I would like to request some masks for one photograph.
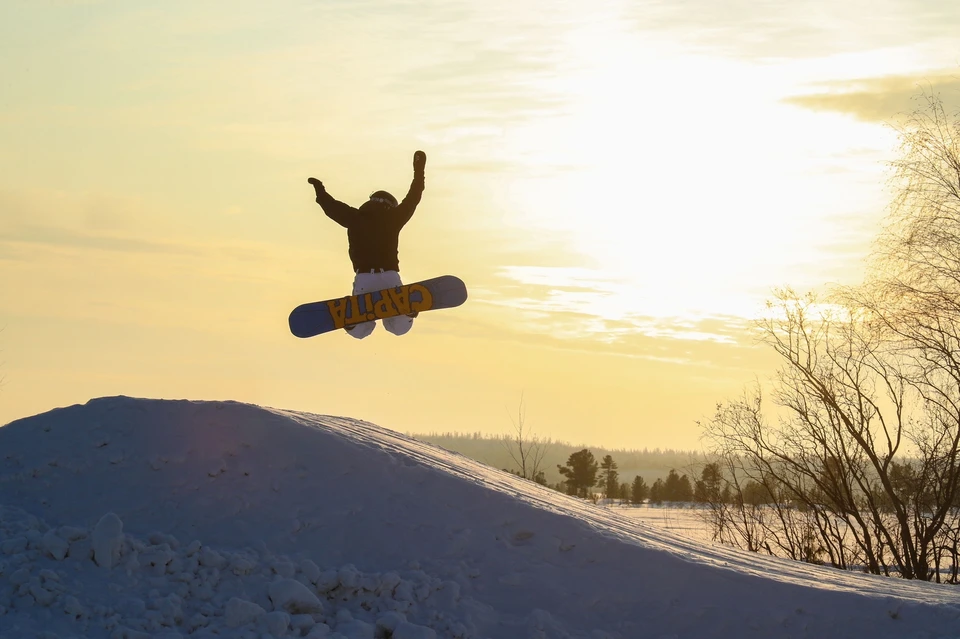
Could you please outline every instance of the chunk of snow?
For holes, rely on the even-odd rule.
[[[206,616],[200,613],[197,613],[190,617],[186,624],[189,631],[193,631],[199,628],[202,628],[208,625],[210,621]]]
[[[13,586],[18,586],[29,582],[31,574],[29,567],[21,567],[9,576],[9,581]]]
[[[175,558],[175,553],[171,550],[165,547],[155,547],[150,550],[138,554],[138,563],[143,567],[150,570],[151,574],[157,576],[161,576],[167,572],[167,565]]]
[[[362,574],[351,564],[347,564],[340,569],[338,573],[338,580],[341,586],[345,588],[356,588],[360,585]]]
[[[275,637],[281,637],[287,635],[290,628],[290,617],[286,612],[280,611],[273,611],[262,616],[259,620],[259,624],[263,626],[269,633]]]
[[[375,627],[371,624],[361,620],[355,619],[339,623],[334,627],[336,632],[341,634],[348,639],[372,639],[375,635]]]
[[[58,561],[62,561],[65,557],[69,549],[69,543],[57,535],[53,530],[49,530],[43,537],[43,547],[45,552],[50,556]]]
[[[386,635],[394,632],[397,627],[402,623],[406,622],[406,618],[402,614],[395,611],[390,611],[380,616],[376,622],[376,628],[379,635]]]
[[[56,572],[52,570],[48,569],[43,569],[39,571],[39,576],[44,583],[49,582],[60,582],[60,575]]]
[[[149,535],[148,539],[151,545],[157,546],[161,546],[165,545],[174,550],[178,550],[180,546],[179,540],[175,536],[163,533],[164,532],[155,531]]]
[[[243,626],[256,620],[266,612],[262,607],[253,602],[241,599],[236,597],[233,597],[226,602],[224,613],[226,625],[231,628],[236,628]]]
[[[290,616],[290,626],[302,635],[306,634],[317,623],[313,614],[295,614]]]
[[[69,542],[73,542],[78,540],[87,538],[89,534],[88,530],[83,528],[70,526],[61,526],[58,532],[59,536]]]
[[[123,523],[117,515],[111,512],[106,514],[99,520],[92,533],[92,543],[95,562],[101,567],[112,568],[118,561],[123,540]]]
[[[432,629],[428,627],[414,624],[404,621],[398,625],[391,636],[391,639],[436,639],[436,632]]]
[[[63,599],[63,610],[65,614],[76,620],[89,615],[86,610],[75,596],[69,595]]]
[[[251,559],[239,554],[233,557],[230,562],[230,569],[235,575],[242,576],[248,575],[254,572],[257,567],[257,563]]]
[[[39,605],[46,607],[51,605],[56,599],[57,594],[43,587],[38,579],[33,579],[30,584],[29,591]]]
[[[305,577],[312,583],[316,584],[320,574],[320,570],[316,563],[308,559],[301,562],[300,569]]]
[[[227,562],[220,553],[208,547],[203,547],[200,551],[200,564],[207,567],[218,568],[222,568],[226,566]]]
[[[394,588],[393,593],[394,598],[399,601],[404,601],[411,602],[415,600],[414,589],[414,585],[409,581],[401,580],[399,584]]]
[[[282,610],[293,614],[308,613],[322,613],[323,607],[318,597],[299,581],[287,578],[278,580],[268,585],[268,591],[269,597],[274,606],[275,610]]]
[[[278,576],[285,578],[292,578],[296,573],[296,566],[290,561],[278,559],[274,559],[271,564],[271,568]]]
[[[388,593],[392,593],[396,586],[400,584],[401,578],[399,574],[392,571],[390,571],[383,574],[380,579],[380,585],[379,590]]]
[[[88,538],[85,538],[73,541],[69,544],[68,557],[75,560],[89,560],[93,559],[93,549],[92,540]]]
[[[304,639],[323,639],[331,636],[331,630],[329,626],[323,623],[318,623],[312,627]]]
[[[23,536],[17,536],[0,542],[0,551],[7,555],[13,555],[21,553],[27,549],[29,542],[27,538]]]
[[[339,586],[339,579],[337,571],[332,570],[328,570],[320,573],[315,583],[317,588],[320,593],[326,593],[334,589]]]
[[[164,622],[168,625],[179,625],[182,621],[183,617],[182,608],[182,600],[175,594],[171,594],[160,600],[157,607],[158,611],[164,616]]]

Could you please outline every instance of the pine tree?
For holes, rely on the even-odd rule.
[[[559,473],[564,476],[568,494],[586,498],[590,488],[596,485],[596,477],[598,469],[598,465],[592,453],[586,449],[571,454],[565,466],[557,465]]]
[[[631,499],[634,504],[641,504],[649,495],[649,489],[641,475],[637,475],[634,479],[631,490]]]
[[[663,479],[658,478],[650,488],[650,503],[659,504],[664,500],[665,485]]]
[[[718,463],[714,462],[705,465],[701,472],[701,478],[695,482],[695,492],[694,499],[698,502],[707,502],[716,504],[720,501],[721,495],[722,474]]]
[[[605,455],[600,466],[602,472],[598,485],[602,487],[607,498],[612,499],[619,497],[619,476],[617,470],[618,466],[610,454]]]
[[[675,500],[681,502],[689,502],[693,501],[693,489],[689,477],[685,474],[680,477],[680,479]]]
[[[675,469],[671,469],[668,474],[663,486],[663,492],[661,497],[665,501],[680,501],[679,496],[681,490],[680,483],[680,476]]]

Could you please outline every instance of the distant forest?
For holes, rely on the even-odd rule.
[[[578,445],[546,439],[541,439],[545,452],[541,467],[544,472],[548,483],[552,485],[564,479],[558,471],[557,466],[566,464],[571,454],[584,449],[590,450],[598,461],[609,454],[618,466],[620,482],[631,483],[638,474],[651,486],[657,479],[666,479],[671,469],[675,469],[681,474],[688,474],[693,478],[699,477],[701,468],[708,459],[700,452],[667,449],[611,449],[583,444]],[[511,471],[518,470],[509,450],[515,448],[513,435],[485,435],[481,433],[449,433],[407,433],[412,437],[441,447],[500,469]]]

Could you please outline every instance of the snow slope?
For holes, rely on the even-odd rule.
[[[361,421],[232,403],[143,400],[115,396],[13,422],[0,429],[0,637],[101,637],[134,638],[307,636],[358,639],[633,637],[639,638],[960,637],[960,589],[854,574],[754,555],[685,540],[408,437]]]

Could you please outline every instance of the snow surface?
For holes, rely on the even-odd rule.
[[[0,637],[171,639],[190,637],[326,637],[338,639],[529,638],[639,638],[960,637],[960,591],[955,587],[856,574],[755,555],[691,540],[633,521],[617,512],[568,497],[458,455],[365,422],[233,403],[144,400],[115,396],[13,422],[0,429]]]

